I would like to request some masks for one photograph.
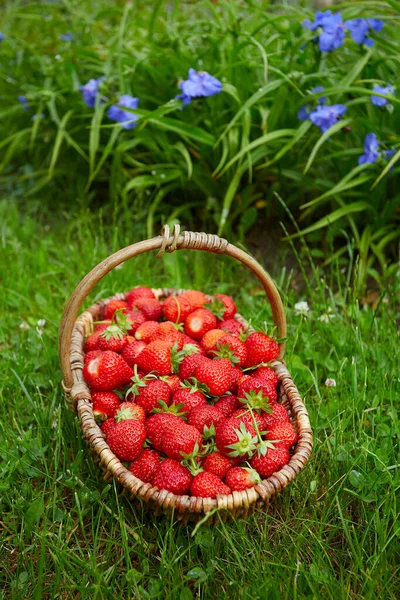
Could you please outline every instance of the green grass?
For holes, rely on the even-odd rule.
[[[335,261],[326,273],[312,266],[307,250],[302,257],[305,280],[299,268],[290,273],[276,263],[275,278],[286,305],[289,325],[287,362],[308,408],[315,435],[315,448],[309,465],[266,511],[261,510],[246,520],[210,526],[206,523],[196,530],[157,517],[130,502],[111,484],[104,483],[81,438],[77,421],[66,406],[61,390],[57,351],[57,329],[66,300],[82,276],[110,252],[141,238],[141,225],[121,219],[114,228],[111,215],[93,217],[85,212],[67,217],[51,217],[39,208],[19,208],[10,202],[0,203],[1,287],[0,480],[2,562],[0,596],[5,599],[78,598],[157,598],[179,600],[222,598],[239,599],[395,599],[399,597],[399,528],[396,498],[399,486],[399,425],[396,407],[399,398],[398,335],[396,328],[396,297],[399,291],[398,279],[381,289],[377,308],[361,308],[352,291],[347,270]],[[96,288],[89,301],[137,284],[191,286],[234,293],[241,311],[257,325],[270,315],[256,280],[241,267],[219,257],[187,252],[175,253],[159,261],[148,255],[132,261],[108,276]],[[311,308],[306,319],[296,314],[293,307],[298,300],[306,300]],[[337,387],[328,388],[323,384],[328,376],[336,379]],[[35,328],[39,319],[47,320],[41,336]],[[328,324],[318,319],[331,309],[333,317]],[[31,329],[19,329],[24,320]]]

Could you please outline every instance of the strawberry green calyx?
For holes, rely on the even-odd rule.
[[[213,357],[218,358],[227,358],[231,362],[232,366],[240,362],[240,358],[235,355],[235,351],[230,348],[229,344],[224,344],[217,342],[216,346],[217,350],[213,352]]]
[[[121,339],[124,337],[125,333],[117,324],[112,324],[107,327],[100,335],[102,337],[107,341],[113,338],[116,339]]]
[[[204,452],[199,450],[199,446],[196,440],[192,453],[188,454],[181,452],[183,459],[180,463],[187,468],[193,476],[194,476],[204,471],[199,460],[201,458],[204,456]]]
[[[132,383],[131,387],[126,391],[126,398],[131,394],[135,397],[139,395],[140,391],[140,388],[146,387],[147,383],[152,379],[156,379],[156,375],[149,373],[141,377],[138,372],[138,368],[136,364],[134,366],[134,375],[131,379]]]
[[[213,298],[211,302],[212,303],[207,303],[206,307],[213,315],[219,319],[223,319],[226,308],[225,304],[221,300],[217,298]]]
[[[203,439],[207,441],[210,440],[215,437],[216,434],[215,427],[214,423],[212,423],[209,428],[207,425],[204,426],[202,435]]]
[[[188,380],[184,380],[180,385],[182,388],[187,389],[192,393],[199,391],[200,392],[206,395],[210,394],[209,393],[209,389],[207,385],[200,382],[194,377],[192,377]]]
[[[175,375],[179,373],[179,367],[181,363],[185,357],[193,354],[197,354],[199,352],[199,348],[193,344],[185,344],[182,350],[178,351],[178,345],[176,342],[172,347],[170,352],[170,356],[172,371]]]
[[[256,453],[258,457],[262,456],[266,456],[267,454],[268,449],[275,449],[274,443],[278,441],[279,440],[274,440],[273,442],[269,440],[261,440],[257,446],[256,449]]]
[[[262,480],[258,472],[253,468],[252,468],[248,462],[245,463],[249,466],[247,467],[240,467],[248,473],[255,485],[259,484]]]
[[[115,417],[115,421],[118,423],[125,420],[132,419],[132,410],[128,407],[124,407],[126,408],[120,408],[116,413]]]
[[[272,414],[272,409],[269,400],[268,396],[261,390],[257,392],[253,390],[249,392],[244,394],[244,398],[239,398],[237,399],[247,407],[260,413],[261,411]]]
[[[182,418],[186,421],[185,412],[181,409],[185,408],[183,404],[171,404],[169,407],[164,400],[158,400],[160,407],[158,408],[154,408],[151,412],[152,414],[161,413],[167,413],[175,415]]]
[[[225,446],[232,451],[227,454],[231,457],[243,456],[247,454],[253,455],[257,448],[258,436],[252,436],[251,433],[246,430],[244,423],[240,423],[239,429],[235,429],[235,432],[238,438],[238,442]]]

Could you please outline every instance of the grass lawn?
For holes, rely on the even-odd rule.
[[[381,291],[375,311],[368,305],[363,309],[352,293],[347,268],[333,262],[328,273],[313,268],[305,251],[303,276],[277,268],[273,274],[284,299],[290,328],[286,360],[309,410],[315,437],[315,448],[309,465],[266,511],[259,511],[248,519],[209,527],[180,526],[130,504],[112,484],[105,483],[82,441],[76,419],[67,408],[61,390],[57,350],[57,330],[65,302],[80,279],[108,253],[143,237],[139,224],[117,219],[116,215],[89,216],[85,211],[72,217],[51,217],[37,209],[19,210],[10,202],[0,204],[1,286],[0,479],[2,566],[0,577],[0,597],[6,599],[48,598],[81,599],[125,598],[187,600],[192,598],[269,599],[394,599],[400,596],[398,557],[399,527],[395,497],[399,487],[398,420],[396,410],[399,394],[398,339],[395,304],[399,280]],[[158,262],[153,255],[135,259],[108,276],[95,289],[90,301],[139,284],[200,287],[212,293],[217,290],[234,294],[241,312],[256,325],[271,317],[257,281],[245,269],[219,257],[190,252],[172,254]],[[296,314],[293,305],[303,299],[311,307],[306,317]],[[326,378],[335,378],[337,387],[325,386]]]

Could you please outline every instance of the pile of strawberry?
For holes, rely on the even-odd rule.
[[[232,298],[218,293],[211,299],[200,291],[193,290],[158,301],[150,288],[138,287],[128,293],[125,301],[112,300],[105,307],[103,321],[95,324],[95,332],[86,339],[83,375],[92,393],[93,410],[111,450],[121,461],[130,463],[129,469],[138,478],[168,492],[211,498],[251,488],[289,462],[289,452],[298,437],[285,408],[277,402],[277,375],[267,364],[278,356],[278,343],[263,332],[246,333],[243,326],[234,318],[236,307]]]

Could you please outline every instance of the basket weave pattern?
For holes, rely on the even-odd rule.
[[[184,521],[201,519],[204,515],[214,509],[224,509],[220,516],[245,517],[257,507],[268,505],[273,496],[288,485],[304,467],[310,456],[312,448],[312,434],[307,411],[290,374],[283,361],[283,344],[280,358],[270,364],[279,378],[278,401],[282,403],[288,411],[292,422],[296,427],[299,437],[289,463],[277,472],[253,488],[212,499],[184,495],[178,496],[143,482],[133,475],[112,452],[104,439],[104,435],[94,419],[90,391],[82,375],[84,354],[83,349],[86,336],[93,332],[93,322],[102,319],[105,305],[112,299],[125,299],[126,294],[119,294],[94,304],[76,319],[83,299],[100,279],[115,266],[113,257],[124,257],[115,264],[126,260],[126,250],[129,258],[136,255],[135,248],[152,241],[152,249],[159,249],[158,257],[166,250],[173,251],[182,247],[231,254],[231,247],[246,257],[244,264],[255,263],[257,269],[250,267],[259,278],[267,292],[279,336],[287,330],[280,298],[273,283],[254,259],[216,236],[187,232],[182,235],[176,229],[172,238],[166,228],[164,235],[123,249],[96,267],[79,285],[66,308],[60,328],[60,355],[64,378],[63,385],[68,403],[77,414],[83,435],[90,446],[92,454],[105,472],[104,479],[108,480],[114,477],[123,487],[129,497],[143,500],[157,513],[174,513],[177,518]],[[173,294],[180,294],[185,290],[161,289],[152,289],[158,299]],[[238,314],[234,317],[248,328],[246,320]],[[270,300],[276,297],[280,300],[275,307]],[[265,274],[266,278],[260,279]]]

